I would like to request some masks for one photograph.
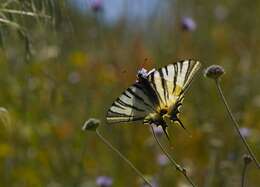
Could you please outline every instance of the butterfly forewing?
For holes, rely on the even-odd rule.
[[[143,120],[148,114],[154,110],[154,104],[149,97],[148,92],[146,92],[146,90],[145,85],[138,83],[136,83],[130,87],[122,93],[122,95],[117,98],[108,111],[106,118],[108,123],[114,123],[125,122]]]
[[[184,60],[186,61],[181,61],[174,64],[170,64],[155,71],[148,76],[149,81],[150,81],[153,88],[156,92],[161,102],[160,103],[160,108],[166,108],[172,105],[176,102],[178,98],[180,98],[188,87],[195,73],[198,69],[200,65],[200,63],[192,60]]]
[[[201,65],[199,61],[196,61],[190,60],[187,66],[187,70],[185,72],[184,80],[183,84],[183,88],[184,92],[187,90],[195,74],[199,69]]]

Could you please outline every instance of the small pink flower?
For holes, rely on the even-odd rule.
[[[163,154],[159,154],[157,157],[157,162],[160,166],[164,166],[168,164],[169,160],[168,160],[167,156],[166,156]]]
[[[183,18],[182,18],[181,22],[181,26],[184,31],[195,31],[197,27],[197,26],[196,22],[191,18],[189,17],[185,17]]]
[[[249,137],[251,134],[251,129],[245,127],[241,127],[240,129],[239,127],[239,130],[242,136],[245,137]]]
[[[103,10],[103,4],[102,0],[90,0],[90,5],[91,9],[95,12],[99,12]]]
[[[149,71],[144,68],[143,68],[139,70],[138,69],[137,76],[137,83],[140,77],[141,78],[147,79],[147,78],[151,73],[155,71],[155,69],[153,69],[148,72]]]
[[[160,136],[159,137],[163,135],[164,133],[163,128],[160,126],[152,125],[152,127],[154,131],[154,134],[155,132],[156,136]]]
[[[111,178],[107,176],[99,176],[98,178],[97,176],[96,182],[97,186],[102,187],[111,187],[113,182],[112,178]]]

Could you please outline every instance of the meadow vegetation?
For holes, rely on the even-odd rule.
[[[102,3],[93,5],[86,3],[89,8],[83,11],[75,6],[73,1],[37,0],[26,1],[12,0],[0,0],[0,123],[2,127],[0,133],[0,186],[28,187],[45,186],[51,187],[70,186],[94,187],[105,181],[110,186],[120,187],[141,186],[143,182],[129,167],[96,136],[95,132],[86,132],[81,130],[85,121],[90,118],[100,119],[99,132],[124,155],[156,186],[169,187],[183,187],[188,185],[187,181],[178,171],[173,168],[154,140],[150,127],[141,124],[107,125],[105,121],[105,115],[112,102],[130,85],[135,81],[137,71],[143,67],[147,69],[157,68],[182,59],[195,59],[201,61],[203,65],[186,95],[180,117],[187,131],[176,125],[170,126],[168,130],[171,142],[164,136],[157,135],[160,141],[179,164],[184,167],[196,186],[209,187],[234,187],[241,186],[242,174],[245,170],[244,161],[248,162],[247,150],[238,135],[220,98],[214,81],[203,77],[204,69],[213,64],[219,64],[225,69],[225,73],[221,78],[221,87],[235,118],[238,122],[241,134],[245,137],[256,158],[260,159],[260,62],[260,21],[260,2],[255,0],[190,1],[186,0],[167,1],[167,9],[162,11],[159,6],[150,17],[143,21],[129,19],[127,14],[116,23],[110,24],[103,19]],[[260,183],[260,173],[253,161],[246,167],[245,187],[257,187]]]

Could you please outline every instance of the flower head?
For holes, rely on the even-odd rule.
[[[212,65],[207,68],[206,69],[204,73],[204,76],[209,78],[216,79],[217,79],[222,76],[225,72],[224,68],[222,66],[216,65]]]
[[[143,69],[138,70],[137,75],[137,77],[142,76],[140,77],[144,77],[144,78],[148,76],[148,72],[145,68],[141,68]]]
[[[91,0],[90,3],[91,3],[90,6],[93,12],[99,12],[103,10],[103,5],[102,0]]]
[[[239,130],[242,136],[245,137],[249,137],[251,134],[251,130],[250,129],[245,127],[241,127],[240,129],[239,127]]]
[[[95,131],[100,124],[100,120],[93,118],[91,118],[87,120],[84,124],[82,128],[83,131],[90,130]]]
[[[137,82],[143,79],[147,79],[147,78],[151,73],[155,71],[155,69],[153,69],[148,72],[149,71],[144,68],[141,68],[143,69],[138,70],[137,75]]]
[[[164,133],[163,128],[160,126],[152,125],[152,127],[154,131],[154,134],[155,132],[156,136],[160,136],[159,137],[163,135]]]
[[[249,164],[252,160],[252,158],[248,155],[244,155],[243,158],[245,164]]]
[[[112,186],[113,181],[111,177],[105,176],[100,176],[96,178],[96,182],[97,186],[102,187],[108,187]]]
[[[181,28],[185,31],[195,31],[197,27],[197,24],[196,23],[192,18],[188,17],[184,17],[183,19],[182,17],[181,24]]]
[[[168,164],[169,161],[166,155],[162,154],[158,154],[160,155],[157,155],[157,162],[160,166],[164,166]]]

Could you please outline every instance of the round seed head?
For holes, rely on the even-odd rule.
[[[252,158],[248,155],[244,155],[243,158],[245,164],[249,164],[252,160]]]
[[[100,124],[100,120],[93,118],[91,118],[87,120],[84,124],[82,128],[83,131],[90,130],[91,131],[95,131],[98,127]]]
[[[216,79],[220,78],[225,72],[224,68],[222,66],[216,65],[212,65],[207,68],[206,69],[204,73],[204,76],[209,78]]]

